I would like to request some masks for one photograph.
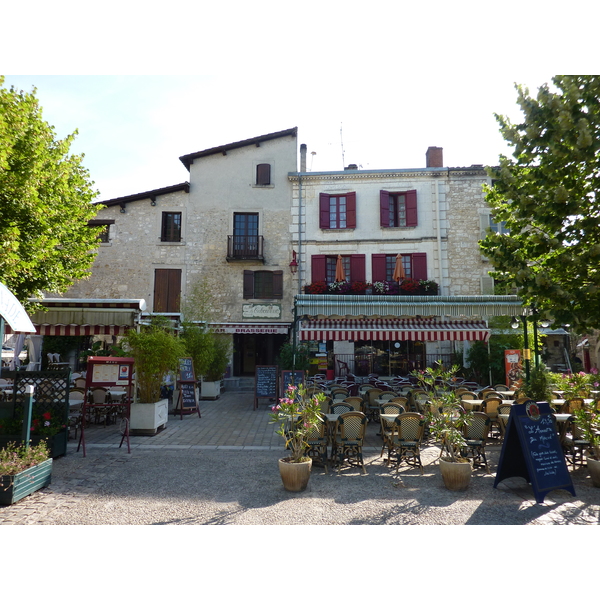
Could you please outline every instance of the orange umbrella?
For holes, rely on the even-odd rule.
[[[336,266],[335,281],[338,282],[345,281],[346,279],[345,273],[344,271],[343,260],[341,255],[338,255],[337,260]]]
[[[394,271],[393,275],[393,279],[397,282],[405,279],[405,273],[404,268],[402,262],[402,258],[399,253],[396,258],[396,262]]]

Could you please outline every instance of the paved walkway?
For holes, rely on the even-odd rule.
[[[264,402],[254,411],[252,394],[227,392],[218,400],[201,402],[201,415],[171,416],[167,428],[155,437],[131,437],[131,453],[119,445],[121,438],[118,426],[93,426],[86,430],[86,458],[73,440],[69,445],[68,455],[55,460],[51,485],[10,507],[0,507],[0,524],[567,524],[598,524],[600,520],[600,489],[593,488],[586,469],[580,468],[571,472],[577,496],[558,490],[548,493],[543,504],[535,503],[530,485],[521,478],[508,479],[493,487],[500,448],[499,443],[488,445],[491,474],[476,470],[467,492],[450,492],[444,488],[437,464],[438,450],[434,445],[423,448],[424,476],[416,469],[403,467],[397,473],[380,459],[380,441],[376,424],[369,424],[365,449],[367,475],[362,475],[358,469],[345,469],[340,476],[315,465],[307,491],[294,495],[283,490],[277,469],[277,459],[285,454],[282,441],[269,421],[270,407]]]

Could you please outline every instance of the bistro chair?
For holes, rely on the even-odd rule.
[[[343,400],[349,397],[349,392],[346,390],[338,390],[340,389],[333,391],[331,394],[331,398],[334,400]]]
[[[364,398],[366,399],[366,395],[369,390],[374,388],[375,386],[371,384],[361,384],[358,389],[358,393]]]
[[[430,400],[430,396],[428,392],[422,391],[415,391],[411,394],[411,398],[413,406],[416,411],[421,414],[425,412],[425,406]]]
[[[508,416],[513,405],[511,404],[502,404],[498,406],[497,415],[498,413],[498,421],[500,432],[501,438],[503,439],[505,434],[507,423],[508,425]],[[501,415],[507,415],[506,419],[502,418],[501,419]]]
[[[389,403],[399,404],[400,405],[404,408],[404,412],[409,410],[409,399],[403,396],[396,396],[388,400]]]
[[[386,433],[386,440],[380,456],[383,456],[383,449],[388,448],[388,452],[387,465],[389,466],[392,458],[395,457],[397,462],[396,467],[396,473],[401,463],[404,462],[410,466],[418,467],[423,475],[423,467],[420,456],[420,446],[423,438],[425,423],[425,419],[423,415],[412,412],[405,412],[398,415],[392,423],[392,431]]]
[[[590,441],[586,439],[583,430],[580,429],[572,419],[569,419],[569,423],[563,430],[561,444],[566,458],[574,467],[577,466],[578,459],[582,467],[584,463],[583,459],[585,450],[590,447]]]
[[[492,428],[495,427],[498,431],[498,435],[501,436],[502,434],[499,424],[498,413],[498,408],[504,401],[503,397],[497,398],[492,396],[487,398],[482,401],[481,408],[481,412],[485,413],[490,420],[490,431],[492,434]]]
[[[332,414],[336,414],[338,415],[347,412],[353,411],[354,407],[350,404],[343,402],[339,402],[331,401],[329,407],[329,412]]]
[[[499,392],[492,388],[488,388],[479,393],[479,397],[484,400],[488,398],[503,398],[501,394]]]
[[[501,384],[496,384],[494,387],[495,390],[499,392],[508,391],[510,391],[510,389],[507,385]]]
[[[584,407],[584,398],[571,398],[573,399],[566,400],[559,411],[564,414],[574,414],[578,410],[582,410]]]
[[[328,473],[327,462],[328,444],[327,423],[323,420],[312,426],[306,439],[309,447],[305,450],[305,455],[313,459],[313,463],[316,461],[323,465],[326,473]]]
[[[396,397],[397,395],[395,392],[391,391],[383,391],[379,396],[379,400],[391,401],[391,399]]]
[[[478,398],[477,394],[471,391],[464,391],[460,392],[456,392],[457,397],[461,400],[465,399],[468,400],[477,400]]]
[[[484,412],[473,412],[469,423],[465,424],[463,431],[466,443],[466,446],[462,448],[461,453],[463,456],[473,458],[473,467],[483,466],[488,474],[490,472],[485,451],[485,447],[490,428],[490,418]]]
[[[332,457],[337,463],[339,476],[342,465],[345,461],[351,466],[357,466],[361,467],[364,474],[366,474],[362,452],[363,445],[366,429],[367,419],[363,412],[353,411],[338,415],[336,431],[333,441],[332,452]]]
[[[90,388],[88,392],[88,396],[90,404],[90,411],[93,415],[94,421],[97,425],[102,421],[106,427],[109,414],[112,410],[107,401],[108,392],[107,388],[101,387]]]
[[[357,396],[349,396],[342,401],[346,404],[350,404],[353,408],[354,411],[364,412],[363,407],[363,399]]]

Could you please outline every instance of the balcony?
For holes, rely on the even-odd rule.
[[[263,236],[251,235],[229,235],[227,242],[227,255],[226,259],[228,262],[235,261],[253,260],[264,261],[263,250],[263,245],[264,241]]]

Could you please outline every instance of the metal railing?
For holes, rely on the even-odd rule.
[[[263,236],[253,235],[229,235],[227,239],[227,260],[263,260],[263,249],[264,241]]]

